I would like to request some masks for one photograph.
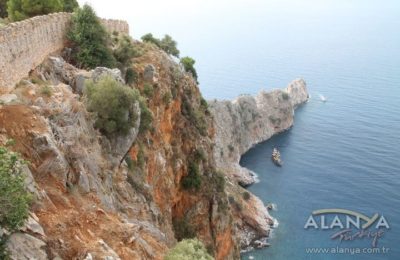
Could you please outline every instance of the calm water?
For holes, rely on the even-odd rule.
[[[303,77],[307,82],[312,99],[296,111],[295,125],[291,130],[255,147],[242,157],[241,164],[257,173],[262,181],[248,188],[266,203],[272,202],[277,204],[277,211],[271,212],[280,222],[271,239],[271,248],[254,251],[241,257],[246,260],[251,255],[258,259],[400,259],[400,31],[400,2],[387,0],[287,1],[237,0],[220,5],[218,0],[209,7],[187,8],[171,15],[165,11],[149,17],[145,24],[132,25],[134,32],[137,27],[139,35],[151,30],[157,35],[169,33],[177,39],[182,53],[195,57],[202,93],[209,99],[216,98],[223,99],[232,98],[242,93],[256,94],[261,88],[283,87],[294,78]],[[341,254],[311,255],[305,252],[306,247],[336,247],[339,242],[330,240],[331,231],[305,231],[303,227],[311,211],[323,208],[344,208],[371,216],[375,213],[383,214],[392,228],[378,241],[378,246],[391,247],[388,255],[377,254],[345,255]],[[283,168],[276,168],[269,160],[273,145],[279,147],[285,163]],[[342,242],[342,247],[369,247],[370,241]],[[317,100],[320,93],[328,98],[327,104]]]
[[[193,37],[197,44],[187,48],[187,52],[196,57],[202,91],[207,98],[231,98],[241,93],[256,93],[259,89],[285,86],[292,78],[305,77],[312,99],[296,111],[295,125],[291,130],[255,147],[242,157],[241,164],[257,173],[261,181],[249,188],[266,203],[272,202],[277,204],[277,211],[272,213],[280,223],[271,240],[272,247],[243,255],[243,260],[252,255],[256,259],[400,259],[400,41],[400,4],[393,1],[335,1],[326,8],[322,5],[306,10],[297,5],[295,10],[285,9],[278,6],[243,9],[239,16],[228,14],[218,23],[212,19],[214,31],[202,32]],[[338,254],[312,255],[305,253],[306,247],[336,247],[340,243],[330,240],[331,231],[314,231],[302,229],[311,211],[323,208],[341,208],[356,211],[371,217],[374,213],[383,214],[392,228],[379,241],[378,246],[391,247],[388,254],[370,254],[348,255]],[[282,168],[275,167],[269,159],[273,146],[279,147],[285,164]],[[370,247],[370,240],[342,242],[342,247]],[[320,92],[328,98],[328,103],[322,103],[317,99]]]

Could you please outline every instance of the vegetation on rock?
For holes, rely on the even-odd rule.
[[[208,254],[206,249],[202,243],[199,240],[195,239],[185,239],[178,243],[174,248],[170,250],[164,258],[164,260],[210,260],[214,259],[213,257]]]
[[[143,97],[140,97],[139,100],[139,104],[141,112],[140,115],[140,122],[139,133],[142,134],[151,129],[153,120],[153,116],[151,111],[149,110]]]
[[[138,78],[137,72],[135,70],[131,68],[127,68],[127,69],[125,73],[125,80],[126,84],[130,85],[136,82]]]
[[[120,34],[117,33],[113,34],[113,55],[116,60],[116,64],[117,66],[125,76],[126,78],[127,68],[129,68],[132,64],[132,60],[133,58],[138,56],[139,55],[139,51],[138,50],[133,43],[133,41],[128,35],[124,35],[120,36],[118,35]],[[132,72],[133,70],[134,69],[130,68],[131,72],[129,73],[131,73],[130,77],[132,76]]]
[[[150,33],[147,34],[141,37],[142,41],[151,43],[155,45],[166,52],[166,53],[176,57],[179,58],[180,51],[177,48],[177,43],[171,36],[167,35],[164,36],[161,40],[156,38]]]
[[[0,18],[4,18],[8,16],[7,9],[7,4],[8,0],[0,0]]]
[[[180,62],[183,66],[185,71],[192,74],[193,78],[197,81],[198,80],[198,76],[196,71],[194,67],[195,61],[193,58],[189,57],[184,57],[180,59]]]
[[[19,154],[9,151],[6,147],[0,146],[0,228],[4,228],[11,232],[16,231],[24,222],[27,219],[29,211],[29,205],[32,198],[30,193],[25,189],[24,178],[22,171],[22,167],[26,162],[20,158]],[[0,259],[10,259],[6,247],[7,236],[4,234],[0,234]],[[15,142],[11,140],[5,145],[11,145]]]
[[[178,241],[180,241],[184,239],[194,238],[196,235],[196,233],[193,228],[189,223],[188,219],[185,215],[184,217],[180,218],[173,219],[173,225],[175,236]]]
[[[34,1],[28,0],[10,0],[7,2],[8,8],[8,15],[12,21],[18,21],[26,19],[34,16],[47,14],[55,12],[63,11],[63,4],[62,0],[38,0]]]
[[[199,189],[201,185],[201,178],[200,173],[199,166],[197,163],[193,162],[189,162],[188,170],[188,174],[183,178],[182,183],[183,188],[188,190],[191,189]]]
[[[31,195],[25,190],[24,179],[22,172],[22,167],[25,163],[18,154],[10,151],[6,147],[0,146],[0,226],[9,230],[9,231],[13,231],[20,227],[28,216],[29,204],[31,200]]]
[[[110,38],[104,27],[101,24],[93,9],[89,5],[85,5],[80,9],[79,9],[73,14],[71,27],[67,35],[72,47],[72,60],[79,68],[92,69],[96,67],[101,66],[112,68],[116,65],[116,61],[111,50],[108,46],[110,41]]]
[[[77,1],[75,0],[63,0],[63,11],[68,12],[73,12],[75,9],[79,7],[79,5]]]
[[[96,113],[97,117],[95,124],[95,127],[99,129],[103,133],[107,135],[120,134],[127,134],[129,130],[133,127],[137,119],[135,108],[135,104],[139,98],[138,92],[128,87],[108,76],[104,76],[96,83],[93,81],[87,81],[85,84],[85,95],[87,96],[88,106],[88,110]]]
[[[76,0],[34,0],[36,1],[28,0],[0,0],[0,17],[5,17],[9,16],[12,21],[18,21],[22,20],[39,15],[43,15],[51,13],[64,11],[65,12],[72,12],[80,6]]]

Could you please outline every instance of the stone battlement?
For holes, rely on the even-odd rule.
[[[52,53],[60,50],[64,47],[66,40],[66,33],[71,20],[72,13],[55,13],[47,15],[34,17],[29,19],[14,23],[8,25],[0,28],[0,94],[7,92],[14,87],[15,84],[28,75],[30,71],[42,63],[47,56]],[[129,27],[127,22],[119,20],[101,19],[102,23],[109,32],[115,31],[129,35]]]

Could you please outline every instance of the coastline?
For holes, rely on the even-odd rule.
[[[295,79],[286,88],[273,90],[268,92],[262,90],[257,96],[243,95],[231,101],[209,101],[211,113],[214,117],[214,122],[216,131],[215,138],[214,156],[218,168],[223,171],[230,181],[242,185],[243,192],[228,185],[228,194],[240,194],[246,192],[250,194],[249,199],[238,198],[243,209],[234,214],[236,224],[238,228],[238,239],[240,243],[241,253],[246,252],[256,248],[260,248],[271,245],[267,242],[272,229],[278,222],[271,215],[261,199],[247,191],[245,187],[257,182],[257,174],[239,165],[240,158],[255,145],[268,140],[273,136],[291,128],[294,123],[294,112],[297,107],[307,101],[309,97],[307,90],[306,83],[303,79]]]

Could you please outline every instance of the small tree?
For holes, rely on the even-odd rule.
[[[193,78],[197,81],[198,77],[197,73],[194,67],[195,61],[193,58],[189,57],[184,57],[182,58],[181,58],[180,62],[183,66],[186,72],[188,72],[192,74]]]
[[[0,0],[0,18],[4,18],[8,16],[7,9],[7,1],[9,0]]]
[[[175,247],[170,250],[164,258],[164,260],[213,260],[214,258],[208,254],[206,249],[202,243],[197,239],[185,239],[175,245]]]
[[[75,9],[79,7],[79,5],[77,1],[75,0],[63,0],[63,11],[68,12],[73,12]]]
[[[117,62],[117,65],[126,77],[127,69],[132,63],[133,58],[138,56],[139,54],[138,50],[135,47],[130,37],[126,35],[125,35],[118,37],[114,38],[115,40],[115,46],[113,52],[113,54]]]
[[[34,16],[47,14],[55,12],[63,11],[63,4],[62,0],[9,0],[7,4],[8,6],[8,15],[12,21],[18,21],[29,18]]]
[[[161,44],[159,39],[156,38],[150,33],[143,35],[141,38],[143,42],[153,43],[154,44],[159,47],[160,47]]]
[[[174,40],[173,40],[171,36],[167,35],[166,34],[162,40],[161,40],[160,44],[160,48],[164,50],[165,52],[178,58],[179,58],[180,51],[177,48],[177,42]]]
[[[190,162],[188,168],[188,173],[182,180],[182,185],[184,189],[199,189],[201,185],[201,177],[199,173],[200,172],[198,164],[193,162]]]
[[[7,148],[0,146],[0,226],[5,228],[10,231],[14,231],[23,224],[24,220],[28,217],[29,204],[31,200],[31,195],[25,190],[24,179],[22,172],[22,167],[25,162],[21,159],[18,154],[7,150]]]
[[[73,61],[81,68],[92,69],[98,66],[110,67],[114,67],[116,62],[111,51],[108,47],[109,40],[109,36],[105,29],[101,24],[93,9],[88,5],[84,5],[83,8],[77,10],[73,15],[71,28],[67,35],[67,36],[71,43],[73,49],[72,54]]]
[[[137,100],[138,100],[139,96],[138,92],[122,84],[109,76],[102,77],[97,83],[90,81],[85,84],[85,93],[87,97],[88,105],[88,110],[96,113],[97,116],[95,126],[97,128],[106,135],[110,136],[116,134],[127,134],[130,129],[134,126],[137,119],[138,119],[137,112],[134,105]]]
[[[180,54],[179,50],[177,48],[177,43],[171,36],[167,35],[165,35],[163,39],[159,39],[154,37],[151,33],[150,33],[143,35],[141,38],[143,42],[147,42],[151,43],[155,45],[166,52],[166,53],[174,56],[179,58],[179,54]]]

